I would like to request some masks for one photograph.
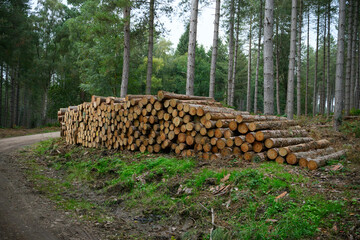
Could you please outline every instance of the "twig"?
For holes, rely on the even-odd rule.
[[[212,233],[215,228],[215,222],[214,224],[215,218],[215,216],[213,208],[211,208],[212,223],[213,226],[212,227],[210,230],[210,240],[212,240]]]

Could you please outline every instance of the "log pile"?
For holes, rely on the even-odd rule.
[[[224,107],[212,98],[196,96],[189,96],[162,91],[159,91],[157,96],[149,95],[128,95],[124,98],[92,96],[91,102],[85,102],[79,105],[59,109],[58,118],[62,128],[62,134],[68,144],[78,144],[86,147],[114,149],[154,153],[163,152],[174,152],[178,155],[185,157],[196,157],[206,160],[210,160],[230,158],[240,158],[248,161],[252,160],[257,161],[271,160],[281,163],[296,164],[313,169],[323,166],[326,160],[341,157],[345,152],[334,152],[327,140],[316,141],[309,136],[308,132],[297,125],[296,121],[290,121],[283,117],[254,115]]]

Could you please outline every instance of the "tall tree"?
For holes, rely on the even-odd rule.
[[[254,86],[254,113],[257,113],[257,109],[258,91],[258,84],[259,74],[260,56],[261,45],[262,29],[262,24],[263,18],[262,14],[263,10],[262,9],[262,4],[263,6],[262,0],[260,0],[260,6],[259,23],[258,42],[257,55],[256,74]]]
[[[294,79],[295,63],[296,41],[296,22],[297,15],[296,11],[297,5],[297,0],[292,0],[292,4],[291,23],[291,31],[290,48],[289,65],[288,76],[287,97],[287,118],[289,119],[293,119],[294,109]]]
[[[237,71],[236,67],[237,65],[239,45],[239,40],[240,22],[240,4],[238,4],[237,11],[237,21],[236,30],[235,47],[234,60],[233,71],[232,80],[233,78],[231,89],[230,103],[229,105],[233,106],[234,104],[235,86],[236,75]]]
[[[280,91],[279,70],[280,53],[279,48],[279,17],[277,17],[276,20],[276,100],[277,106],[276,104],[277,110],[277,114],[281,114],[280,103],[280,95],[279,93]]]
[[[265,7],[264,30],[264,114],[274,114],[274,89],[273,68],[273,45],[272,41],[273,35],[273,16],[274,0],[265,0]]]
[[[351,65],[351,69],[350,88],[350,109],[352,109],[355,107],[354,94],[355,85],[356,69],[357,69],[356,62],[356,45],[357,35],[358,27],[357,29],[358,17],[358,8],[359,0],[357,0],[356,2],[355,0],[354,11],[354,20],[352,34],[352,38]]]
[[[3,100],[2,102],[3,96],[2,97],[3,89],[3,78],[4,74],[3,76],[4,63],[2,61],[0,64],[1,64],[0,71],[0,126],[4,126],[2,124],[3,113],[2,110]]]
[[[318,60],[319,42],[319,38],[320,12],[320,3],[318,3],[317,12],[316,10],[317,18],[317,22],[316,41],[315,66],[314,76],[313,93],[313,115],[314,117],[316,113],[317,103],[317,82],[318,64]]]
[[[345,27],[345,6],[346,8],[345,0],[339,0],[339,18],[338,27],[337,48],[336,71],[335,94],[335,101],[334,122],[334,126],[335,130],[338,130],[340,125],[342,121],[343,97],[343,83],[344,53],[344,49]]]
[[[249,42],[248,59],[248,70],[247,87],[247,106],[246,111],[250,112],[251,110],[251,67],[252,55],[251,51],[252,43],[252,15],[250,15],[249,36]]]
[[[301,58],[301,49],[302,43],[301,45],[302,37],[302,14],[303,16],[302,7],[302,1],[300,0],[299,3],[299,21],[298,40],[297,61],[297,116],[299,117],[301,114]]]
[[[147,69],[146,89],[146,94],[151,94],[151,80],[152,76],[153,58],[153,50],[154,42],[153,44],[154,34],[154,15],[155,9],[154,11],[155,0],[150,0],[149,13],[149,31],[148,50]]]
[[[124,97],[127,95],[128,85],[129,76],[130,56],[130,15],[131,7],[126,5],[123,9],[124,27],[124,48],[123,61],[123,65],[122,80],[120,97]]]
[[[350,91],[351,71],[351,63],[352,55],[351,57],[352,49],[352,33],[353,7],[352,9],[353,4],[353,0],[349,0],[349,4],[348,11],[349,12],[348,17],[348,28],[347,35],[348,33],[347,49],[347,53],[346,58],[347,56],[346,65],[346,69],[345,88],[345,115],[349,115],[350,109]]]
[[[227,87],[228,85],[227,94],[227,104],[230,104],[231,100],[232,84],[233,79],[232,78],[234,58],[234,13],[235,11],[234,0],[231,0],[230,5],[229,34],[229,53],[228,72],[228,80]]]
[[[215,82],[216,74],[216,63],[217,59],[218,43],[219,28],[220,12],[220,0],[216,0],[215,16],[214,25],[213,43],[212,48],[211,68],[210,73],[209,93],[209,97],[215,98],[214,97]]]
[[[191,8],[190,29],[189,40],[188,51],[187,72],[186,91],[186,95],[194,95],[194,89],[195,67],[195,59],[196,39],[197,29],[198,7],[198,0],[192,0],[191,3]]]
[[[327,101],[326,99],[327,105],[327,117],[331,116],[330,115],[331,104],[330,89],[330,50],[331,44],[330,46],[331,40],[330,28],[331,16],[331,4],[332,0],[330,0],[328,1],[327,18],[328,22],[327,27],[328,27],[327,36],[327,40],[328,44],[327,49],[327,78],[326,91]]]
[[[309,42],[310,28],[310,12],[308,8],[307,21],[307,61],[306,65],[307,65],[306,71],[306,75],[305,92],[305,116],[307,116],[308,112],[308,95],[309,77],[309,67],[310,63],[309,52],[310,46]]]
[[[326,25],[327,27],[326,20],[326,13],[324,13],[324,25],[323,44],[323,67],[322,74],[321,85],[319,89],[320,95],[320,101],[319,110],[322,115],[324,115],[325,111],[325,88],[326,70],[326,32],[327,30]]]

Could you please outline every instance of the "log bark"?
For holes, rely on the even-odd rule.
[[[293,145],[297,144],[310,142],[314,140],[313,138],[309,137],[306,137],[302,138],[269,138],[265,140],[265,145],[267,148],[282,147]]]
[[[285,156],[290,153],[296,152],[307,151],[311,149],[317,149],[329,147],[330,143],[328,140],[324,139],[321,140],[308,142],[306,143],[298,144],[290,146],[280,148],[280,154],[281,156]]]
[[[157,96],[160,101],[168,99],[188,100],[202,100],[215,101],[214,98],[209,97],[197,96],[191,96],[180,94],[172,93],[161,90],[159,91]]]
[[[265,129],[280,129],[285,128],[291,126],[293,126],[297,124],[297,122],[292,120],[287,120],[289,121],[278,121],[260,122],[253,122],[248,125],[250,131],[253,131]]]
[[[328,155],[322,156],[312,159],[308,159],[308,163],[307,166],[309,169],[310,170],[314,170],[327,164],[326,163],[326,162],[333,159],[338,159],[345,155],[346,155],[346,150],[342,150]]]
[[[294,137],[305,137],[309,135],[309,134],[306,130],[302,129],[296,129],[294,130],[263,130],[256,132],[255,137],[256,140],[259,141],[263,141],[269,138],[275,138]]]

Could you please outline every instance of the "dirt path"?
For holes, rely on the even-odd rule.
[[[11,155],[12,152],[24,146],[29,145],[44,140],[60,136],[58,132],[49,133],[26,136],[3,139],[0,140],[0,239],[5,240],[11,240],[15,239],[24,240],[33,240],[77,239],[98,239],[87,227],[73,220],[64,213],[55,209],[53,204],[32,189],[23,174],[24,169],[16,158]]]

